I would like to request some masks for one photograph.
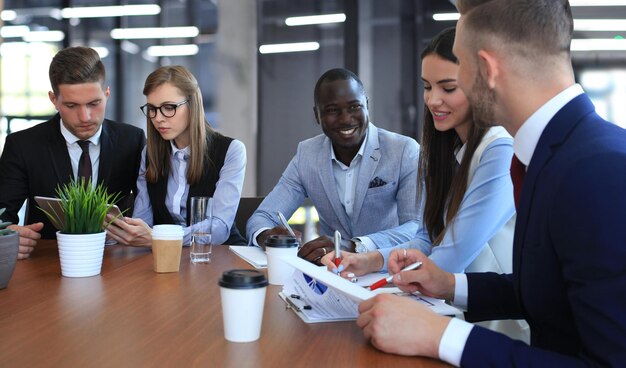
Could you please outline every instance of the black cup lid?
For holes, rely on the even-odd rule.
[[[296,238],[292,236],[288,235],[270,235],[265,241],[265,247],[286,248],[298,247],[298,242]]]
[[[268,285],[267,279],[264,273],[256,270],[246,269],[235,269],[233,270],[229,270],[224,272],[221,279],[219,280],[218,284],[222,287],[233,289],[252,289],[264,287]]]

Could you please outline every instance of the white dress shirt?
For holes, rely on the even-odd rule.
[[[363,159],[363,155],[369,135],[369,128],[366,132],[366,136],[361,145],[359,150],[348,166],[337,159],[332,144],[330,150],[332,164],[332,168],[339,199],[346,212],[349,219],[352,220],[356,190],[357,179],[359,175]],[[367,249],[372,251],[377,249],[376,245],[368,237],[362,236],[358,238]],[[350,239],[342,239],[342,247],[350,249]]]
[[[520,128],[514,138],[513,146],[515,155],[527,167],[530,163],[535,149],[542,133],[552,118],[569,102],[584,92],[580,84],[574,84],[551,99],[528,118]],[[439,347],[439,357],[450,364],[460,366],[462,354],[473,325],[467,322],[457,319],[453,319],[444,332]],[[455,282],[454,305],[467,310],[468,290],[467,278],[465,274],[455,274]]]
[[[60,129],[61,127],[61,133],[65,139],[71,163],[74,178],[78,178],[78,169],[80,157],[83,151],[77,143],[80,139],[72,134],[64,125],[61,119]],[[100,138],[102,130],[102,124],[93,136],[88,139],[91,143],[89,146],[89,153],[92,166],[92,186],[95,187],[97,183],[98,178],[100,151]]]

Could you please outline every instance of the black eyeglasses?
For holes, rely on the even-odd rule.
[[[146,104],[140,107],[141,110],[146,117],[151,118],[155,118],[157,114],[157,110],[159,110],[163,116],[169,118],[173,117],[176,113],[177,108],[184,104],[188,103],[188,100],[185,100],[175,104],[164,104],[160,106],[154,106],[150,104]]]

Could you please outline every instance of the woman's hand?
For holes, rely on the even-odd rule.
[[[152,230],[142,219],[136,218],[121,217],[116,219],[106,228],[107,236],[115,240],[119,243],[125,245],[147,247],[151,247],[152,243],[152,238],[151,234]],[[107,215],[107,221],[110,221],[115,217],[111,215]]]
[[[383,257],[378,251],[363,253],[353,253],[345,251],[341,251],[342,261],[338,267],[334,264],[335,252],[331,251],[321,259],[321,263],[327,266],[328,270],[341,276],[347,278],[348,273],[352,273],[356,276],[359,276],[378,271],[383,267],[384,261]]]

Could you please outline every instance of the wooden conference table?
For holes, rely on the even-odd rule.
[[[307,324],[300,320],[276,294],[281,290],[279,286],[268,286],[261,337],[258,341],[249,343],[232,343],[224,340],[218,280],[224,270],[251,267],[223,246],[213,248],[213,260],[211,264],[191,265],[188,261],[188,248],[184,249],[180,273],[160,274],[154,273],[150,249],[108,245],[105,252],[101,275],[87,278],[62,278],[55,241],[41,241],[31,259],[19,261],[8,288],[0,291],[0,367],[157,367],[164,366],[267,367],[304,366],[323,367],[364,366],[407,367],[441,367],[443,363],[423,358],[412,358],[382,353],[370,345],[354,322]]]

